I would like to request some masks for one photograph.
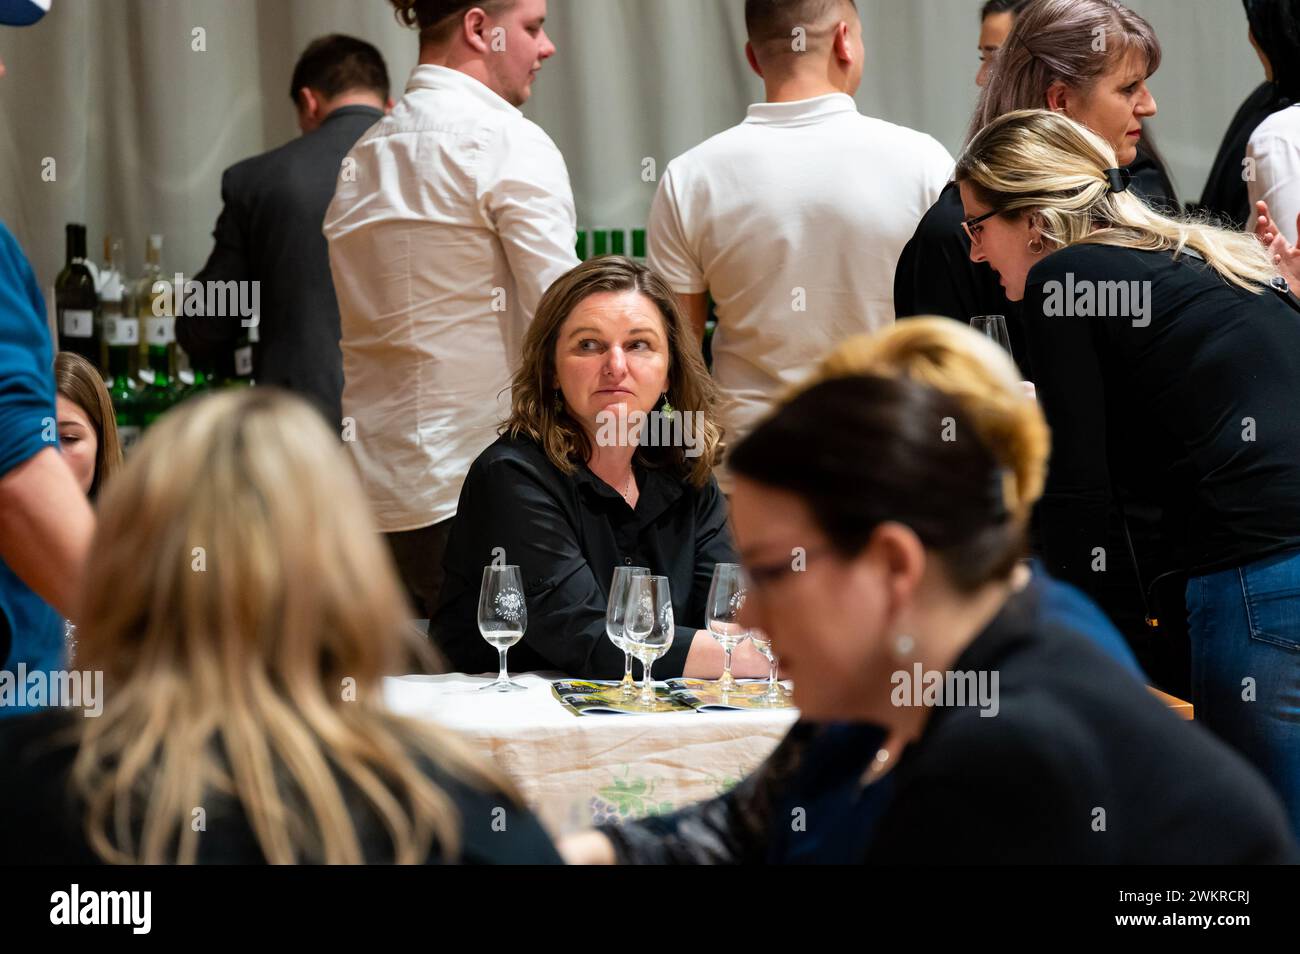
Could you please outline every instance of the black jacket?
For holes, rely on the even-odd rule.
[[[662,816],[602,828],[622,863],[769,863],[989,864],[1003,863],[1208,864],[1282,863],[1294,860],[1295,849],[1286,816],[1276,796],[1253,767],[1199,725],[1178,719],[1134,678],[1084,637],[1051,621],[1038,611],[1038,583],[1013,598],[953,664],[953,672],[998,673],[996,716],[987,717],[975,706],[938,707],[892,770],[870,786],[860,784],[884,734],[872,725],[798,723],[763,765],[724,796]]]
[[[243,161],[227,169],[222,178],[223,209],[214,230],[215,247],[195,281],[260,281],[260,322],[257,328],[259,341],[253,345],[253,375],[258,384],[278,385],[310,399],[336,430],[340,425],[343,380],[338,307],[329,265],[328,246],[321,229],[345,157],[364,132],[384,115],[374,107],[355,105],[342,107],[329,114],[318,129],[267,153]],[[198,366],[218,368],[230,374],[232,352],[239,337],[248,333],[237,317],[177,316],[177,340]]]
[[[510,671],[558,671],[577,678],[617,678],[623,676],[623,654],[609,641],[604,624],[608,593],[615,565],[644,566],[669,578],[676,628],[673,646],[653,665],[656,678],[681,676],[693,633],[705,627],[705,605],[716,562],[738,562],[728,527],[725,501],[714,480],[698,489],[664,471],[634,465],[640,495],[634,511],[620,495],[581,464],[573,475],[562,474],[535,442],[502,436],[478,457],[466,477],[445,553],[446,579],[430,630],[453,670],[474,673],[497,670],[497,652],[483,640],[477,625],[477,606],[483,570],[499,547],[506,563],[521,566],[529,621],[522,641],[509,651]]]

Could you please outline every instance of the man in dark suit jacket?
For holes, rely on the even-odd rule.
[[[343,380],[338,309],[322,225],[345,157],[360,136],[392,106],[386,65],[375,46],[337,33],[313,41],[298,60],[290,87],[303,136],[278,148],[229,167],[222,176],[223,209],[214,230],[215,246],[196,282],[259,281],[260,314],[253,330],[237,315],[178,315],[176,337],[196,366],[249,375],[258,383],[280,386],[310,399],[336,428],[340,427]]]

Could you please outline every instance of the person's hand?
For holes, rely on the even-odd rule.
[[[1290,244],[1272,218],[1266,202],[1262,200],[1256,203],[1257,218],[1255,228],[1255,234],[1271,255],[1275,266],[1294,291],[1300,290],[1300,246]],[[1298,214],[1296,226],[1300,236],[1300,215]]]
[[[1030,399],[1036,400],[1036,388],[1034,382],[1026,380],[1020,382],[1023,394]]]
[[[612,865],[616,863],[613,845],[605,835],[595,830],[589,830],[562,837],[557,844],[557,848],[565,863],[571,865]]]

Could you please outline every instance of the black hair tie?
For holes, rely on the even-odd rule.
[[[1132,173],[1128,169],[1122,168],[1111,168],[1103,170],[1103,174],[1106,178],[1109,184],[1109,193],[1121,193],[1127,190],[1132,180]]]

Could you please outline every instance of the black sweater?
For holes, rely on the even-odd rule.
[[[506,563],[521,567],[529,621],[522,641],[509,651],[510,671],[558,671],[577,678],[620,678],[625,658],[606,636],[605,613],[615,565],[644,566],[669,578],[676,630],[672,647],[654,666],[655,677],[681,676],[693,633],[705,626],[705,605],[716,562],[738,562],[728,527],[725,501],[714,480],[698,489],[663,470],[634,465],[640,493],[635,509],[583,464],[570,476],[560,471],[534,441],[501,437],[470,466],[444,556],[446,579],[430,633],[454,670],[472,673],[497,670],[497,652],[479,634],[477,608],[483,570],[500,547]]]
[[[1048,255],[1029,272],[1023,306],[1030,359],[1036,370],[1038,394],[1053,435],[1050,472],[1038,515],[1042,549],[1050,571],[1106,601],[1097,585],[1107,574],[1092,570],[1108,503],[1127,494],[1161,501],[1169,545],[1182,551],[1176,560],[1194,574],[1242,565],[1274,553],[1300,548],[1300,417],[1295,410],[1296,387],[1300,380],[1300,315],[1290,299],[1269,288],[1257,295],[1227,284],[1198,257],[1082,243]],[[1052,315],[1068,303],[1072,286],[1076,314],[1088,289],[1138,291],[1126,315],[1106,317]],[[1145,299],[1146,316],[1133,306]]]
[[[892,864],[986,864],[995,863],[1220,864],[1279,863],[1293,860],[1295,850],[1284,810],[1261,776],[1244,759],[1197,724],[1183,722],[1090,641],[1037,613],[1038,584],[1015,596],[952,665],[953,671],[998,673],[998,712],[989,718],[974,706],[937,708],[891,772],[865,789],[859,782],[883,734],[865,725],[799,723],[762,766],[724,796],[670,814],[604,828],[621,863],[845,862]],[[792,834],[792,813],[801,808],[803,828]]]

